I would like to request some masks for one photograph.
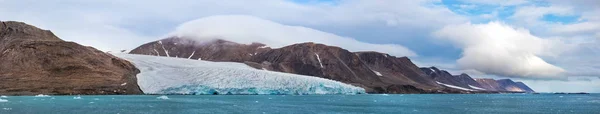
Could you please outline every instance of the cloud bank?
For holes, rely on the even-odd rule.
[[[554,55],[561,52],[558,50],[552,50],[552,47],[560,44],[551,40],[543,39],[537,37],[530,34],[528,30],[524,29],[516,29],[499,22],[491,22],[486,24],[473,24],[449,25],[434,33],[436,37],[449,40],[459,47],[463,49],[463,53],[461,58],[457,60],[458,66],[464,69],[472,69],[489,74],[511,77],[530,78],[540,78],[549,79],[564,78],[560,74],[566,71],[561,68],[548,63],[538,56],[543,55]]]
[[[248,44],[255,42],[263,43],[271,47],[276,48],[282,47],[296,43],[312,42],[341,47],[353,51],[376,51],[390,54],[396,56],[417,56],[414,52],[400,45],[394,44],[374,44],[358,41],[354,39],[320,31],[300,26],[290,26],[277,23],[256,17],[241,15],[222,15],[218,16],[213,16],[202,18],[185,23],[181,25],[173,32],[169,35],[174,36],[199,39],[199,40],[222,39],[239,43]]]

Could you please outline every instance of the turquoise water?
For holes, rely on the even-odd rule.
[[[8,102],[0,102],[0,114],[47,114],[51,113],[62,114],[82,114],[87,113],[110,114],[128,114],[132,113],[147,114],[173,114],[208,113],[323,113],[428,113],[441,114],[445,113],[452,114],[475,113],[538,113],[542,114],[551,113],[600,114],[600,94],[576,95],[532,94],[450,94],[428,95],[416,94],[414,95],[308,95],[304,96],[282,95],[230,95],[214,96],[210,95],[202,96],[169,96],[167,100],[157,99],[158,95],[127,96],[81,96],[81,99],[74,99],[75,96],[56,96],[46,97],[20,96],[9,96],[4,99]]]

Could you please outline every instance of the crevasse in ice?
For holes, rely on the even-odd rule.
[[[162,57],[143,55],[121,54],[114,54],[117,56],[130,61],[142,72],[137,75],[139,87],[147,94],[360,94],[365,93],[365,89],[335,81],[316,77],[260,70],[252,68],[242,63],[224,62],[214,62],[177,58]]]

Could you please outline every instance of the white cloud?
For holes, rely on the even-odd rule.
[[[217,15],[250,15],[290,25],[309,26],[320,26],[340,30],[348,28],[358,28],[368,26],[372,28],[389,29],[388,27],[397,27],[398,32],[388,36],[397,36],[392,40],[405,39],[411,39],[406,34],[418,32],[420,33],[432,31],[446,24],[469,21],[465,18],[453,13],[445,7],[432,4],[440,1],[434,0],[405,0],[383,1],[366,1],[360,0],[340,1],[333,4],[301,4],[295,3],[290,0],[262,0],[250,2],[243,0],[175,0],[170,1],[156,0],[71,0],[62,0],[58,2],[54,0],[9,0],[0,2],[0,19],[22,21],[51,30],[64,39],[99,48],[103,50],[126,49],[131,49],[147,41],[158,39],[162,35],[167,33],[177,24],[202,17]],[[357,38],[365,41],[371,38]],[[372,29],[363,31],[378,31]],[[147,31],[139,29],[152,29]]]
[[[400,45],[392,44],[373,44],[361,42],[351,38],[338,36],[337,35],[299,26],[294,26],[284,25],[267,20],[251,16],[235,15],[225,15],[221,16],[215,16],[207,17],[184,23],[180,26],[177,29],[172,35],[181,37],[201,39],[202,40],[218,38],[244,44],[249,44],[255,42],[263,43],[275,48],[277,48],[297,43],[312,42],[341,47],[353,51],[377,51],[391,54],[397,56],[416,56],[416,54],[410,50]]]
[[[550,28],[553,33],[554,31],[554,34],[571,35],[578,35],[584,33],[592,33],[598,31],[600,31],[600,21],[596,22],[586,22],[571,24],[561,25],[557,25],[551,28]]]
[[[551,40],[542,39],[532,35],[525,29],[516,29],[498,22],[491,22],[487,24],[473,24],[449,25],[436,32],[434,36],[451,41],[456,45],[464,50],[461,58],[456,62],[462,69],[472,69],[486,73],[491,74],[512,77],[535,78],[564,78],[559,75],[565,71],[563,69],[548,63],[538,56],[543,55],[555,55],[561,51],[549,50],[558,43]]]
[[[518,24],[530,26],[536,26],[544,24],[548,24],[544,22],[540,19],[545,15],[550,14],[562,16],[574,15],[573,10],[571,7],[565,6],[551,6],[545,7],[529,6],[525,6],[523,7],[519,7],[512,16],[509,17],[509,19],[513,20]]]
[[[519,5],[529,3],[527,0],[463,0],[461,1],[472,3],[486,4],[495,5],[501,5],[505,6],[514,5]]]

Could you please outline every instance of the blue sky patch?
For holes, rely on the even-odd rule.
[[[564,16],[552,14],[546,14],[548,15],[544,15],[542,18],[543,21],[552,22],[560,23],[565,24],[570,24],[578,22],[578,21],[580,17],[581,16],[574,15],[570,15]]]

